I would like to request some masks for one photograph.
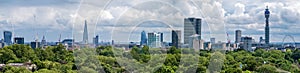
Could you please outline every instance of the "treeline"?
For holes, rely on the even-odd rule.
[[[210,72],[233,73],[268,73],[285,72],[300,73],[299,65],[300,57],[300,49],[293,50],[289,49],[285,52],[278,50],[270,50],[258,49],[253,52],[249,52],[244,50],[229,51],[225,51],[215,50],[211,51],[203,50],[197,51],[190,49],[178,49],[173,47],[166,49],[153,49],[146,46],[142,48],[135,47],[128,51],[114,48],[110,46],[102,46],[95,49],[88,48],[77,50],[70,51],[65,49],[64,45],[53,46],[42,49],[41,48],[33,49],[26,45],[22,45],[14,44],[16,45],[7,46],[1,49],[0,50],[0,64],[7,64],[2,68],[1,72],[10,73],[32,73],[30,72],[39,73],[100,73],[106,72],[109,73],[129,73],[134,72],[138,73],[142,72],[157,73],[172,73],[176,72],[185,73],[203,73]],[[28,69],[24,66],[18,67],[6,65],[10,63],[27,63],[29,62],[36,65],[36,68],[32,69],[33,70]]]

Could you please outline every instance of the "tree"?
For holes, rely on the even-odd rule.
[[[59,71],[53,70],[44,69],[40,69],[40,70],[33,72],[36,73],[59,73]]]
[[[276,67],[275,67],[271,65],[263,65],[259,67],[256,71],[256,72],[263,73],[279,73],[276,71]]]
[[[21,62],[27,62],[31,60],[31,61],[36,60],[38,59],[33,49],[28,46],[20,44],[13,44],[15,45],[11,45],[6,47],[4,47],[13,51],[17,58],[19,58]]]
[[[17,60],[17,58],[15,54],[14,55],[13,51],[5,47],[6,48],[1,49],[0,52],[0,63],[6,63],[10,60]]]
[[[31,71],[30,71],[24,67],[15,67],[9,66],[5,66],[3,71],[5,72],[3,73],[31,73]]]
[[[225,73],[242,73],[242,70],[239,68],[227,68],[225,71]]]
[[[178,49],[175,49],[177,48],[173,46],[170,48],[169,49],[167,53],[170,54],[180,54],[182,52]]]

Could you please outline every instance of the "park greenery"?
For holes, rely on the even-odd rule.
[[[201,50],[197,51],[189,49],[180,49],[173,47],[166,49],[153,49],[146,46],[141,48],[135,47],[128,51],[121,49],[114,48],[111,46],[102,46],[95,48],[83,48],[75,50],[66,50],[63,45],[54,46],[50,46],[42,49],[41,48],[33,49],[28,46],[30,45],[23,45],[15,44],[0,49],[0,64],[19,63],[31,62],[35,64],[38,68],[30,70],[25,67],[16,67],[7,65],[2,68],[1,72],[8,73],[100,73],[104,72],[109,73],[132,73],[130,72],[138,73],[142,72],[157,73],[173,73],[177,72],[182,73],[204,73],[208,72],[227,73],[278,73],[285,72],[300,73],[299,65],[300,57],[300,50],[288,49],[284,52],[277,50],[273,50],[257,49],[253,52],[250,52],[240,49],[233,51],[211,50]]]

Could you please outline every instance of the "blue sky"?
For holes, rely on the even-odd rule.
[[[300,5],[298,0],[225,0],[227,1],[219,0],[0,0],[0,32],[7,30],[13,31],[15,36],[21,36],[25,37],[25,41],[32,41],[37,34],[40,40],[44,34],[48,41],[57,41],[61,33],[62,35],[62,39],[67,38],[72,38],[72,34],[77,41],[82,41],[82,36],[84,20],[88,20],[89,38],[90,43],[94,35],[98,34],[101,41],[109,41],[113,39],[116,41],[140,41],[140,33],[143,29],[148,32],[165,32],[165,41],[170,41],[170,33],[172,29],[183,30],[183,18],[188,17],[193,17],[202,18],[202,29],[203,39],[207,41],[210,37],[214,37],[221,41],[226,41],[226,32],[229,33],[230,40],[234,41],[234,31],[238,29],[242,30],[243,36],[251,36],[257,40],[260,36],[264,36],[264,31],[265,21],[263,13],[266,6],[269,6],[271,13],[270,20],[271,42],[281,42],[285,35],[293,35],[296,41],[300,41],[300,31],[296,31],[300,29],[300,9],[299,11]],[[0,34],[0,38],[3,38],[3,34]],[[288,37],[287,41],[292,41]]]

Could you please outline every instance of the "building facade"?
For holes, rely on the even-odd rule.
[[[17,44],[24,44],[24,37],[15,37],[14,39],[14,43]]]
[[[248,51],[254,51],[254,49],[252,49],[252,42],[253,44],[252,40],[253,41],[252,37],[242,37],[241,42],[242,40],[242,48]]]
[[[201,39],[201,20],[200,18],[185,18],[184,21],[184,44],[188,44],[189,42],[189,37],[195,34],[196,34],[200,35],[198,38],[199,39]]]
[[[148,33],[148,46],[152,48],[158,48],[162,47],[161,37],[162,37],[160,32],[151,32],[153,33]]]
[[[145,31],[142,31],[141,34],[141,38],[140,45],[142,46],[147,45],[147,36]]]
[[[241,30],[236,30],[235,35],[235,43],[240,43],[241,41],[241,35],[242,37],[241,33],[242,34]]]
[[[172,30],[172,46],[173,46],[177,48],[179,48],[179,47],[181,40],[181,31],[179,30]]]
[[[98,47],[99,43],[99,36],[97,34],[93,39],[93,43],[95,47]]]
[[[4,41],[6,45],[11,45],[12,43],[12,32],[10,31],[4,31]]]
[[[216,38],[210,38],[210,43],[214,44],[216,40],[214,39]]]
[[[85,20],[84,26],[83,39],[83,44],[88,44],[88,30],[87,27],[88,29],[87,25],[87,21]]]
[[[32,49],[35,49],[40,47],[41,46],[41,42],[33,41],[35,42],[31,42],[30,45]]]
[[[43,36],[41,43],[42,48],[43,48],[47,46],[47,44],[45,36]]]

